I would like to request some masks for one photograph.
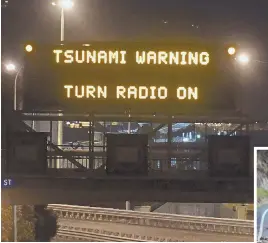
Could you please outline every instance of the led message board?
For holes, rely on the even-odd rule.
[[[37,45],[27,46],[23,78],[23,110],[27,111],[36,110],[55,110],[93,112],[119,112],[129,110],[136,112],[160,112],[179,113],[187,111],[202,110],[229,109],[234,108],[228,84],[230,80],[226,77],[226,66],[230,60],[226,48],[208,44],[186,43],[145,43],[94,42],[87,45],[79,44],[49,45]]]

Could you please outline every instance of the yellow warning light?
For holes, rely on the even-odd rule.
[[[228,50],[228,54],[230,55],[234,55],[236,51],[237,50],[233,47],[229,47]]]
[[[26,45],[25,49],[27,52],[31,52],[33,49],[32,45],[28,44],[29,45]]]

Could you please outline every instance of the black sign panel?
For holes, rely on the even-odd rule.
[[[250,140],[249,136],[222,136],[212,135],[208,137],[209,161],[209,169],[210,175],[214,176],[233,177],[235,178],[240,177],[249,177],[251,169],[250,166]]]
[[[127,110],[140,113],[145,112],[178,113],[205,110],[226,109],[230,110],[234,108],[232,85],[230,77],[232,60],[228,54],[226,46],[204,43],[203,44],[190,42],[184,43],[145,43],[94,42],[87,45],[79,44],[49,45],[39,45],[33,44],[26,54],[23,78],[23,107],[24,111],[41,110],[55,110],[93,112],[119,112]]]
[[[142,134],[107,134],[107,153],[106,170],[107,174],[128,175],[132,174],[137,175],[148,175],[148,135]]]
[[[9,133],[7,140],[8,145],[7,156],[7,174],[21,174],[28,175],[45,174],[47,167],[47,133],[42,133],[18,132],[16,133]]]

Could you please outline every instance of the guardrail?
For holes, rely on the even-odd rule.
[[[65,218],[73,220],[101,221],[135,225],[168,228],[180,230],[198,231],[228,234],[254,236],[254,225],[253,221],[247,220],[226,219],[195,216],[176,215],[170,214],[152,213],[112,209],[98,208],[94,208],[82,206],[58,205],[52,205],[48,206],[55,211],[60,218]]]
[[[163,242],[176,242],[179,240],[175,239],[170,238],[172,237],[165,238],[167,237],[161,237],[143,236],[135,234],[130,234],[118,232],[114,232],[105,230],[91,229],[87,228],[73,227],[68,226],[60,225],[60,227],[55,238],[56,239],[61,239],[65,240],[69,239],[75,241],[80,240],[84,240],[98,242],[108,242],[106,241],[113,242],[146,242],[150,241]]]

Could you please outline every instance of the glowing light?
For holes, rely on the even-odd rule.
[[[177,98],[181,100],[188,99],[190,100],[193,99],[197,100],[198,98],[198,89],[197,87],[193,88],[189,87],[190,88],[180,87],[177,90]]]
[[[53,50],[53,53],[57,55],[56,56],[55,59],[56,57],[56,62],[59,63],[60,61],[60,56],[59,55],[64,51],[60,50]]]
[[[56,6],[56,3],[54,2],[50,3],[54,6]]]
[[[74,2],[70,0],[60,0],[59,2],[59,6],[64,9],[70,9],[74,6]]]
[[[10,63],[6,65],[6,70],[9,72],[14,72],[16,70],[16,66],[12,63]]]
[[[143,86],[131,86],[127,87],[123,86],[117,86],[116,91],[116,98],[119,99],[139,99],[137,100],[144,99],[150,99],[154,100],[155,99],[166,99],[168,96],[168,90],[166,87],[160,86],[162,87],[150,86],[149,87]]]
[[[33,48],[32,45],[26,45],[25,50],[28,52],[32,52]]]
[[[178,100],[198,100],[198,87],[178,87],[176,91],[176,89],[169,92],[168,88],[164,86],[115,86],[117,87],[113,90],[114,92],[113,97],[116,97],[116,99],[124,99],[147,100],[163,100],[167,99],[170,94],[171,93],[175,94]],[[80,85],[65,85],[64,88],[66,91],[66,96],[69,100],[71,98],[80,99],[105,99],[109,98],[108,95],[108,86]]]
[[[229,47],[228,50],[228,54],[230,55],[234,55],[236,51],[237,50],[233,47]]]
[[[246,53],[241,53],[243,54],[238,55],[236,59],[238,62],[244,65],[248,64],[250,62],[250,58],[249,57]]]
[[[210,61],[210,57],[208,52],[191,52],[183,51],[179,52],[155,51],[136,51],[135,54],[134,61],[138,64],[145,64],[164,65],[208,65]],[[110,51],[112,50],[87,50],[89,49],[81,50],[70,49],[68,50],[62,50],[58,49],[52,51],[55,55],[55,61],[58,63],[74,63],[81,64],[85,63],[102,64],[127,64],[126,57],[128,53],[124,50]]]
[[[85,50],[52,50],[55,55],[55,61],[58,63],[74,63],[81,64],[85,63],[102,64],[126,64],[126,51],[123,50],[119,51],[106,51],[102,50],[98,51],[92,50],[93,51]]]
[[[200,64],[201,65],[207,65],[209,62],[209,53],[205,52],[197,53],[199,52],[188,52],[184,51],[178,52],[154,51],[136,51],[136,63],[141,64],[156,64],[177,65],[192,65],[192,64],[196,65]]]
[[[64,88],[68,91],[66,92],[67,98],[79,98],[77,99],[86,98],[91,98],[95,99],[96,98],[100,99],[102,98],[106,99],[107,97],[107,86],[99,86],[85,85],[80,86],[76,85],[75,86],[71,85],[65,85]],[[74,92],[70,92],[73,90],[74,88]]]

